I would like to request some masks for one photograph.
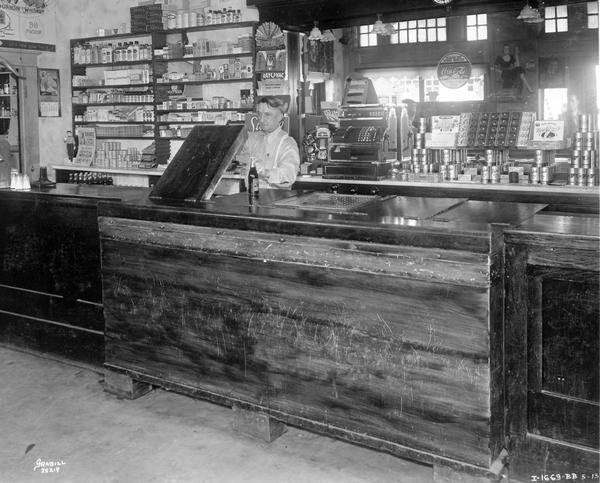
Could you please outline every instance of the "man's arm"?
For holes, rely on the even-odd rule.
[[[267,169],[262,172],[262,176],[271,184],[282,184],[289,185],[293,184],[296,179],[300,164],[300,159],[298,147],[294,139],[288,136],[282,143],[279,149],[278,157],[276,161],[276,168],[271,169]]]

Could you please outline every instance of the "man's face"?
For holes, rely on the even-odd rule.
[[[260,103],[257,107],[258,116],[262,130],[267,133],[271,133],[279,127],[280,123],[283,118],[283,113],[277,108],[271,108],[268,104],[264,103]]]

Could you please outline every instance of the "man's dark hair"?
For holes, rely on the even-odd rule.
[[[266,104],[270,107],[279,109],[284,115],[288,108],[287,103],[275,96],[264,96],[259,99],[257,104]]]

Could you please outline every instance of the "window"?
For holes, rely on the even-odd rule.
[[[364,75],[372,80],[376,92],[381,103],[385,105],[398,105],[403,99],[410,98],[417,102],[424,102],[433,101],[446,102],[480,100],[484,100],[484,86],[486,67],[480,66],[472,66],[472,72],[471,77],[465,85],[458,89],[450,89],[443,86],[437,79],[437,67],[419,68],[376,69],[363,71]]]
[[[599,29],[599,12],[598,1],[594,1],[592,2],[587,2],[587,27],[590,29]]]
[[[567,101],[567,95],[568,93],[566,88],[548,88],[542,90],[542,119],[547,120],[557,120],[564,119],[564,115],[566,111]]]
[[[390,42],[393,44],[398,44],[430,42],[439,42],[446,41],[446,18],[431,18],[429,19],[423,19],[397,22],[393,24],[395,31],[391,36]]]
[[[467,15],[467,41],[487,40],[487,14],[479,14],[475,15]]]
[[[372,28],[372,25],[363,25],[359,27],[359,47],[377,46],[377,34],[371,32]]]
[[[560,6],[546,7],[545,10],[545,33],[568,32],[568,20],[567,5],[558,5]]]

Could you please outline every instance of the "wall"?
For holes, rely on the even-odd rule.
[[[565,86],[582,100],[582,105],[590,106],[591,111],[596,105],[596,96],[593,69],[598,63],[598,30],[584,28],[585,16],[580,14],[584,5],[569,6],[569,33],[545,34],[543,24],[525,24],[517,20],[511,12],[488,14],[488,40],[471,42],[465,40],[465,17],[448,17],[448,42],[395,45],[382,45],[375,47],[358,48],[355,30],[344,52],[349,72],[359,69],[436,66],[443,55],[450,51],[455,50],[465,53],[472,63],[493,66],[495,60],[502,52],[503,44],[508,43],[513,50],[518,46],[521,66],[525,69],[526,77],[534,92],[542,86],[543,71],[539,68],[544,65],[544,59],[560,58],[565,70]],[[498,101],[498,110],[537,110],[538,97],[534,94],[520,101],[509,103]],[[499,74],[490,71],[489,93],[493,94],[501,88]]]

